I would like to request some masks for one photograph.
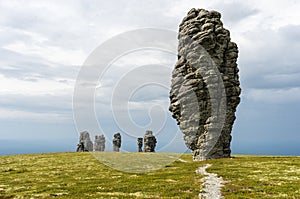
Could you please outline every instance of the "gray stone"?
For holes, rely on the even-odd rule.
[[[121,137],[120,133],[116,133],[115,135],[114,133],[113,144],[113,151],[115,152],[119,152],[121,145]]]
[[[153,136],[153,132],[148,130],[148,132],[147,130],[144,136],[144,152],[155,152],[155,149],[157,141],[154,135]]]
[[[77,145],[77,150],[75,151],[80,152],[84,152],[84,143],[82,142],[78,144]]]
[[[86,131],[84,131],[80,133],[79,143],[78,146],[77,151],[81,152],[82,151],[93,151],[93,144],[90,138],[90,136],[88,132]]]
[[[94,151],[103,151],[101,152],[105,151],[105,139],[104,135],[97,135],[95,136],[94,147]]]
[[[142,150],[143,144],[143,138],[137,138],[138,150],[138,152],[143,152],[143,148]]]
[[[193,8],[188,13],[179,26],[178,60],[172,73],[172,83],[170,93],[170,105],[169,109],[176,120],[184,136],[185,142],[188,148],[192,150],[194,160],[202,160],[226,157],[230,157],[231,152],[230,147],[232,127],[235,119],[235,112],[240,100],[240,96],[241,91],[238,74],[239,70],[237,66],[238,50],[237,46],[230,38],[230,32],[224,28],[221,19],[221,14],[215,11],[209,11],[202,9],[197,9]]]

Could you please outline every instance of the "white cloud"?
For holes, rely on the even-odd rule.
[[[39,79],[36,81],[25,81],[13,78],[7,78],[2,75],[0,75],[0,81],[2,86],[3,86],[1,90],[0,89],[0,94],[2,95],[7,94],[5,95],[14,94],[20,94],[28,96],[35,96],[48,94],[57,95],[68,93],[70,95],[72,94],[73,90],[73,84],[74,80],[70,80],[70,83],[61,82],[58,80]]]
[[[274,0],[271,2],[268,0],[254,1],[256,0],[248,0],[249,4],[247,5],[252,6],[258,8],[262,11],[262,15],[260,16],[260,20],[258,20],[258,23],[262,23],[262,25],[269,27],[273,29],[279,29],[279,28],[288,24],[295,25],[299,25],[300,13],[299,14],[300,6],[299,1],[295,0],[288,0],[284,1],[278,0]]]
[[[59,47],[43,45],[39,45],[31,43],[26,43],[22,41],[17,41],[15,42],[10,44],[2,47],[5,49],[7,49],[15,52],[20,53],[26,56],[33,56],[42,58],[51,63],[51,62],[55,64],[72,65],[80,65],[83,63],[87,56],[83,51],[79,50],[75,50],[63,49]]]
[[[202,8],[207,9],[212,6],[215,2],[216,1],[207,0],[199,1],[195,0],[192,0],[188,1],[172,1],[172,3],[169,3],[169,7],[165,13],[164,11],[164,15],[172,17],[179,19],[176,23],[180,23],[182,19],[187,13],[191,8]]]
[[[162,99],[150,100],[141,102],[131,101],[128,102],[128,109],[131,110],[146,110],[150,109],[155,106],[165,107],[163,108],[166,109],[168,108],[169,102],[168,98],[164,98],[166,99]]]
[[[21,121],[26,122],[30,121],[31,122],[37,122],[56,123],[69,123],[72,119],[69,114],[54,113],[48,112],[42,112],[44,113],[38,112],[28,111],[11,109],[5,108],[0,108],[0,120]]]
[[[300,100],[300,87],[296,87],[298,88],[280,89],[249,89],[245,95],[246,98],[252,100],[256,103],[278,104],[283,104],[298,103]]]

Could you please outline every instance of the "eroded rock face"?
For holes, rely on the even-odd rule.
[[[183,20],[179,27],[179,31],[178,60],[174,68],[172,75],[172,83],[170,93],[170,105],[169,109],[172,113],[172,115],[177,121],[181,131],[184,135],[184,139],[187,146],[193,153],[194,160],[202,160],[226,157],[230,157],[231,149],[230,151],[231,133],[232,127],[235,120],[235,113],[240,100],[239,96],[241,92],[238,73],[239,71],[237,66],[238,50],[237,45],[230,40],[230,32],[224,28],[220,19],[222,15],[215,11],[209,11],[202,9],[191,9]]]
[[[153,132],[148,130],[148,132],[147,130],[144,136],[144,152],[155,152],[155,149],[157,141],[154,135],[153,136]]]
[[[104,151],[105,149],[105,139],[104,135],[97,135],[95,136],[94,147],[94,151]]]
[[[116,133],[115,135],[114,133],[113,144],[113,151],[115,152],[119,152],[121,145],[121,137],[120,133]]]
[[[77,151],[93,151],[93,144],[90,138],[90,136],[88,132],[86,131],[84,131],[80,133],[79,143],[78,146]]]

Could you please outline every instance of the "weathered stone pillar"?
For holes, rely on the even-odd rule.
[[[94,151],[104,151],[105,149],[105,139],[104,135],[101,135],[97,136],[96,134],[94,144]]]
[[[80,135],[78,147],[77,149],[80,151],[82,150],[85,151],[93,151],[93,144],[90,138],[90,136],[88,132],[86,131],[84,131],[80,133]]]
[[[113,146],[113,151],[115,152],[119,152],[121,145],[121,137],[120,133],[116,133],[115,135],[114,133]]]
[[[170,99],[171,103],[169,109],[176,120],[184,136],[185,142],[188,148],[192,150],[194,160],[202,160],[226,157],[230,157],[231,152],[230,147],[232,127],[236,117],[235,116],[236,109],[240,101],[240,96],[241,91],[238,74],[239,70],[237,66],[238,50],[237,45],[231,41],[229,31],[224,28],[221,19],[221,14],[215,11],[209,11],[202,9],[196,9],[192,8],[188,13],[179,26],[178,60],[174,68],[172,75],[172,83],[170,93]]]
[[[144,136],[144,152],[155,152],[155,149],[157,141],[152,131],[146,131],[145,135]]]

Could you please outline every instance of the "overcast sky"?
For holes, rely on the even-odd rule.
[[[238,108],[237,119],[234,125],[232,148],[234,153],[284,154],[300,154],[300,55],[300,3],[296,0],[225,1],[200,0],[194,1],[172,0],[149,1],[145,0],[104,1],[86,0],[42,1],[38,0],[18,1],[11,1],[0,0],[0,122],[1,126],[0,139],[4,146],[0,148],[0,154],[8,153],[6,149],[17,152],[35,152],[40,146],[40,151],[63,150],[74,150],[78,137],[77,127],[73,119],[72,106],[72,98],[77,75],[86,59],[99,45],[113,37],[128,31],[141,28],[159,28],[177,31],[179,23],[191,8],[203,8],[221,12],[223,24],[231,33],[231,39],[238,44],[240,76],[242,91],[242,101]],[[96,102],[96,113],[103,132],[93,129],[92,136],[105,132],[109,138],[115,132],[124,130],[120,123],[116,124],[112,113],[111,102],[115,90],[125,74],[131,75],[142,66],[148,65],[143,72],[156,77],[158,81],[170,82],[170,74],[177,57],[169,53],[143,50],[120,58],[113,63],[97,87],[95,96]],[[150,85],[141,87],[132,95],[128,104],[131,120],[141,129],[153,129],[159,138],[158,146],[162,147],[173,139],[178,128],[168,112],[168,82],[163,85]],[[47,140],[49,147],[41,144],[34,149],[26,151],[26,146],[17,150],[16,144],[22,143],[46,143]],[[131,132],[135,136],[142,136],[144,132]],[[124,148],[135,149],[135,146],[131,147],[124,144]],[[164,123],[157,124],[155,118]],[[158,64],[162,66],[162,70],[157,69]],[[147,70],[153,66],[153,71]]]

